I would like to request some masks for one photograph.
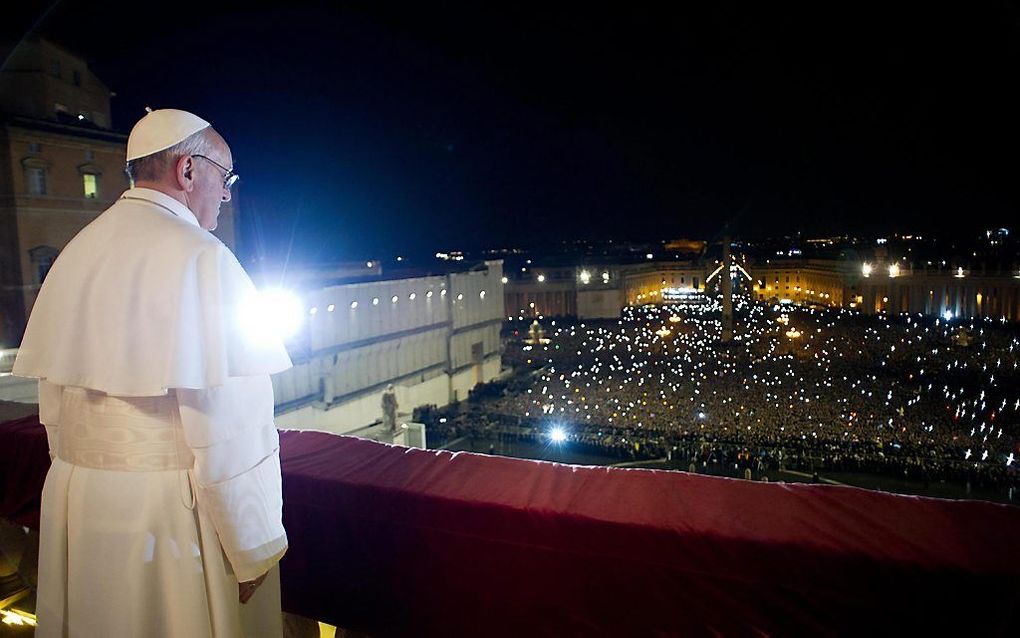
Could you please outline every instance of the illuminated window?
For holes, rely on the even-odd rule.
[[[99,194],[99,184],[98,175],[86,173],[83,177],[84,197],[91,199],[97,199]]]

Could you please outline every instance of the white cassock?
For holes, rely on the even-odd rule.
[[[40,419],[46,427],[52,461],[42,495],[37,636],[277,636],[282,634],[277,563],[288,548],[282,513],[279,441],[274,422],[271,374],[290,367],[291,361],[278,337],[258,332],[249,322],[258,305],[253,284],[229,250],[217,238],[199,227],[195,216],[178,201],[154,190],[134,188],[84,229],[64,249],[50,271],[34,307],[13,373],[39,379]],[[238,602],[238,583],[268,573],[269,577],[246,606]]]

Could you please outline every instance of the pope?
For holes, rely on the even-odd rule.
[[[229,145],[205,120],[182,110],[149,111],[132,129],[127,144],[127,170],[133,186],[66,245],[50,271],[35,303],[13,373],[39,379],[40,420],[46,428],[52,461],[42,493],[36,636],[282,636],[278,563],[288,546],[283,524],[279,447],[270,374],[290,368],[291,362],[280,338],[239,328],[257,302],[257,290],[232,253],[211,232],[237,178]]]

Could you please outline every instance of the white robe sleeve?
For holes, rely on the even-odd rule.
[[[278,435],[273,419],[273,388],[268,374],[248,377],[230,377],[225,385],[198,390],[176,389],[185,438],[195,457],[193,476],[195,480],[197,506],[207,513],[213,522],[225,554],[239,582],[252,580],[266,572],[281,559],[289,544],[282,522],[282,492]]]
[[[39,421],[44,426],[46,431],[51,462],[56,456],[58,445],[59,428],[63,386],[40,379],[38,388],[39,402]]]

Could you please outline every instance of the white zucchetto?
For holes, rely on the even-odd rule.
[[[179,143],[188,137],[210,126],[210,123],[191,113],[175,109],[161,109],[149,112],[136,123],[131,132],[127,144],[127,161],[135,160],[159,152]]]

